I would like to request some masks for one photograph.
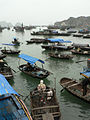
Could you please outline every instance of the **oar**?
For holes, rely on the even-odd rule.
[[[84,61],[88,61],[86,60],[82,60],[80,61],[76,61],[75,63],[83,62]]]

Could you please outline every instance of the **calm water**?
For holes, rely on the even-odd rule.
[[[21,50],[21,54],[22,53],[35,57],[39,58],[45,61],[45,63],[44,67],[53,73],[53,75],[50,75],[48,78],[44,79],[45,84],[51,87],[55,87],[55,79],[53,78],[56,78],[56,92],[59,104],[60,104],[60,108],[62,116],[62,120],[90,120],[90,105],[79,99],[71,95],[71,94],[64,90],[62,93],[60,91],[62,88],[59,83],[59,82],[62,77],[66,77],[73,78],[78,80],[83,77],[79,75],[81,74],[79,73],[83,70],[83,66],[86,66],[86,62],[75,63],[75,61],[87,59],[89,56],[79,56],[79,55],[74,57],[73,60],[67,61],[69,60],[65,60],[51,59],[47,54],[48,52],[41,48],[41,44],[31,44],[27,45],[25,41],[31,39],[29,38],[37,37],[41,37],[39,36],[32,36],[30,35],[30,31],[26,31],[23,33],[21,33],[9,30],[2,30],[4,31],[0,33],[0,39],[1,43],[11,43],[11,42],[13,39],[13,37],[18,37],[20,42],[24,43],[19,47],[15,48],[14,46],[9,46],[8,49],[17,49]],[[41,80],[30,77],[29,76],[22,73],[18,70],[19,60],[18,56],[13,55],[13,56],[10,55],[5,58],[6,62],[18,73],[14,73],[14,79],[9,81],[9,82],[17,92],[25,96],[29,95],[29,92],[32,90],[39,84],[40,81]],[[90,44],[90,39],[86,39],[71,37],[73,36],[65,37],[61,37],[61,36],[57,38],[62,38],[65,40],[69,40],[75,43],[85,43]],[[25,102],[25,103],[29,110],[30,110],[30,96]],[[20,64],[24,63],[26,61],[20,60]],[[1,45],[3,48],[4,46],[3,44],[3,46]],[[40,65],[39,63],[36,64]]]

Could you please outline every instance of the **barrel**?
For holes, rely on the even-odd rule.
[[[90,59],[88,59],[87,62],[87,68],[90,68]]]

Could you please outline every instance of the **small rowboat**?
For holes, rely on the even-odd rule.
[[[68,78],[62,78],[60,81],[60,85],[69,92],[73,95],[85,101],[90,103],[90,88],[87,88],[87,93],[84,97],[83,95],[82,84],[77,82],[78,81]]]
[[[38,88],[36,88],[32,91],[30,92],[31,104],[31,108],[32,118],[35,120],[60,120],[61,116],[59,105],[57,100],[56,93],[54,89],[46,86],[46,89],[44,91],[42,90],[39,91]]]
[[[86,51],[82,50],[78,51],[79,50],[72,50],[70,51],[74,54],[85,55],[90,55],[90,51]]]
[[[20,52],[20,50],[2,50],[0,51],[4,54],[19,54]]]
[[[53,53],[49,53],[49,56],[54,58],[65,59],[71,59],[75,56],[68,54],[63,54]]]
[[[42,79],[48,77],[50,74],[50,72],[42,67],[42,68],[37,66],[36,64],[35,66],[35,62],[39,61],[39,63],[40,61],[43,65],[44,63],[45,62],[37,58],[35,58],[31,56],[29,56],[25,54],[21,54],[20,53],[19,58],[21,58],[28,62],[29,64],[30,65],[26,64],[19,65],[19,70],[24,73],[28,75],[33,77]]]

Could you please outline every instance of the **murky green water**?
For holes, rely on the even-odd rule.
[[[20,47],[16,48],[13,46],[9,46],[9,48],[14,49],[20,49],[22,54],[23,53],[24,53],[31,56],[39,58],[45,61],[45,63],[44,67],[53,73],[53,75],[50,75],[48,78],[44,79],[44,82],[51,87],[55,87],[55,81],[54,76],[56,79],[56,90],[58,101],[60,105],[60,108],[62,116],[62,120],[89,120],[90,118],[90,104],[86,103],[83,101],[73,96],[69,93],[67,91],[63,91],[62,94],[60,91],[62,88],[59,83],[59,82],[62,77],[66,77],[73,78],[77,80],[78,80],[83,77],[81,76],[80,75],[81,70],[82,72],[83,66],[86,66],[86,62],[75,63],[75,61],[82,60],[89,58],[90,56],[85,56],[79,55],[74,57],[73,60],[67,61],[69,60],[62,60],[47,58],[49,57],[47,54],[48,52],[41,48],[41,44],[31,44],[27,45],[25,40],[29,40],[31,38],[36,37],[40,37],[38,36],[32,36],[30,35],[30,31],[25,31],[25,33],[20,33],[13,31],[5,30],[1,33],[0,34],[0,39],[1,43],[11,43],[11,42],[13,39],[13,37],[18,37],[20,41],[21,42],[23,43]],[[6,62],[18,73],[14,73],[14,79],[9,81],[9,82],[17,92],[25,96],[29,95],[29,92],[35,88],[37,86],[40,81],[39,79],[36,79],[22,73],[18,70],[19,60],[18,56],[12,56],[10,55],[5,58]],[[65,40],[70,40],[75,43],[86,43],[90,44],[90,39],[75,38],[75,37],[70,36],[68,37],[59,37],[57,38],[62,38]],[[25,102],[25,103],[29,110],[30,110],[30,98],[28,98]],[[25,61],[21,60],[20,63],[22,63]],[[3,47],[5,46],[0,45]]]

